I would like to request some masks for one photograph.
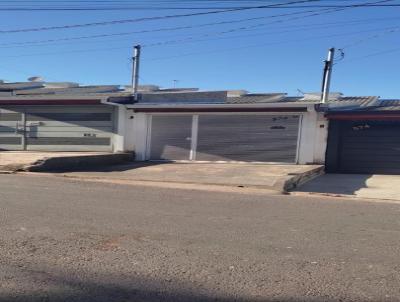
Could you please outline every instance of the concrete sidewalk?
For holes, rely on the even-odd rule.
[[[307,183],[292,193],[297,194],[307,193],[328,195],[332,196],[366,198],[375,199],[397,200],[400,201],[400,175],[372,175],[350,174],[326,174]]]
[[[124,163],[133,159],[133,155],[126,153],[117,153],[85,152],[41,152],[19,151],[4,151],[0,153],[0,171],[3,172],[29,171],[36,172],[56,170],[62,169],[66,170],[87,168],[91,168],[94,166],[101,166]]]
[[[132,163],[132,164],[112,166],[88,171],[64,173],[58,174],[63,176],[86,179],[97,179],[114,181],[116,180],[137,182],[142,181],[164,183],[173,183],[243,187],[254,187],[273,190],[281,192],[285,192],[296,187],[309,180],[323,173],[323,167],[312,165],[278,165],[256,164],[228,163],[229,164],[213,163]]]

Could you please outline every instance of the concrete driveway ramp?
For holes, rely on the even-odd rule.
[[[255,187],[282,192],[286,192],[323,173],[323,166],[299,165],[282,165],[260,164],[224,163],[171,163],[149,162],[147,163],[134,163],[126,165],[113,166],[84,172],[69,173],[68,176],[89,178],[131,181],[143,181],[152,182],[196,184],[203,185],[215,185],[241,187]]]

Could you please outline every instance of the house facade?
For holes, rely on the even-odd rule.
[[[316,111],[315,101],[289,97],[282,93],[262,94],[248,94],[242,91],[184,92],[143,94],[136,103],[125,105],[133,122],[131,125],[134,139],[133,143],[137,160],[143,161],[148,160],[173,160],[197,162],[239,162],[301,164],[320,163],[324,162],[327,131],[327,123],[322,114]]]
[[[0,83],[0,150],[55,151],[130,152],[135,152],[137,161],[232,162],[241,162],[283,164],[326,164],[327,172],[356,173],[400,173],[397,157],[400,148],[400,141],[397,137],[400,127],[400,100],[382,100],[377,97],[345,97],[339,93],[331,94],[326,104],[320,104],[320,94],[306,94],[300,97],[291,97],[283,93],[250,94],[244,91],[199,91],[195,89],[160,89],[155,86],[143,86],[135,98],[130,91],[117,86],[81,86],[75,83],[24,82],[20,83]]]

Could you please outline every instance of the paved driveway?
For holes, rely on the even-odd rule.
[[[366,198],[383,199],[396,200],[400,201],[400,175],[372,175],[350,174],[326,174],[310,181],[298,189],[297,192],[310,192],[334,195],[347,195],[355,197]]]

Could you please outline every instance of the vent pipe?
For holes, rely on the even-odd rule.
[[[140,45],[136,45],[135,47],[134,45],[134,54],[132,59],[133,63],[132,82],[132,92],[134,96],[135,100],[137,100],[137,95],[139,83],[140,60],[141,52],[141,47]]]
[[[335,48],[330,48],[329,51],[327,60],[325,61],[325,65],[324,69],[322,86],[321,103],[327,103],[329,100],[329,96],[331,79],[333,67],[334,60]]]

